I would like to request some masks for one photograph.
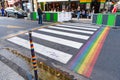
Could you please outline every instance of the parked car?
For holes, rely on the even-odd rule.
[[[7,17],[12,16],[18,18],[23,17],[27,17],[27,13],[21,9],[19,8],[20,9],[12,7],[9,7],[5,9],[6,16],[9,16]]]

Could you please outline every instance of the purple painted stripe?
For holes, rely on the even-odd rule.
[[[77,61],[75,62],[77,63],[74,69],[76,71],[78,71],[79,68],[82,64],[86,57],[89,53],[89,51],[93,46],[94,42],[96,41],[96,37],[98,37],[98,36],[101,32],[100,30],[98,34],[95,34],[94,38],[89,42],[87,46],[79,57]]]
[[[99,30],[99,32],[89,44],[86,48],[82,53],[82,54],[76,62],[77,63],[78,63],[74,69],[74,71],[78,71],[81,66],[81,64],[82,66],[85,59],[86,59],[87,55],[89,55],[90,50],[92,49],[96,41],[101,34],[104,30],[103,28],[100,32]]]
[[[85,50],[86,47],[90,45],[88,44],[90,44],[93,39],[94,41],[95,36],[97,36],[97,34],[103,29],[99,29],[90,39],[83,47],[80,51],[70,63],[69,66],[69,68],[73,70],[74,68],[78,63],[76,63],[79,58],[84,50]]]

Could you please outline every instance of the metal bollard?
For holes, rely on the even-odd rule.
[[[31,51],[32,61],[33,66],[34,70],[35,80],[38,80],[37,67],[37,62],[34,50],[34,47],[32,39],[32,31],[29,31],[29,38]]]

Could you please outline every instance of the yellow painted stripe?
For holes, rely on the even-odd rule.
[[[34,68],[34,70],[37,70],[37,68]]]
[[[32,62],[37,62],[37,60],[36,59],[32,59]]]
[[[32,59],[36,59],[36,56],[32,56]]]
[[[37,65],[38,64],[33,64],[33,67],[36,67]]]
[[[30,44],[33,44],[32,40],[31,42],[30,40]]]
[[[86,74],[86,73],[88,70],[91,64],[95,57],[98,57],[96,55],[98,54],[96,54],[101,46],[103,39],[105,36],[103,35],[107,33],[107,27],[102,34],[101,34],[99,39],[98,39],[96,44],[96,48],[92,56],[89,61],[91,62],[87,64],[89,65],[87,65],[85,70],[84,73],[81,74]]]
[[[98,50],[96,48],[98,44],[100,39],[101,39],[103,33],[104,35],[105,31],[105,29],[97,40],[96,42],[88,54],[83,63],[79,69],[78,72],[79,74],[83,74],[87,67],[89,63],[91,63],[92,58],[94,58],[93,54],[94,55],[95,55],[95,51]]]

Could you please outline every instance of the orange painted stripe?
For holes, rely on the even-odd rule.
[[[37,68],[34,68],[34,70],[37,70]]]
[[[30,44],[33,44],[32,40],[31,42],[30,40]]]
[[[36,56],[32,56],[32,59],[36,59]]]
[[[101,47],[103,46],[101,44],[104,44],[102,43],[103,38],[106,36],[103,36],[104,34],[106,34],[105,32],[107,31],[104,31],[100,36],[96,42],[96,45],[94,45],[95,47],[93,54],[92,54],[91,58],[89,59],[89,62],[87,63],[87,65],[85,69],[86,69],[83,74],[86,74],[86,72],[88,71],[90,66],[90,67],[92,62],[94,61],[94,59],[96,56],[98,51],[100,50]],[[103,34],[103,35],[102,34]]]
[[[90,77],[91,73],[97,59],[102,48],[103,44],[99,44],[99,47],[97,47],[101,50],[96,50],[96,55],[93,60],[90,67],[89,66],[89,70],[85,75],[88,77]],[[110,27],[107,27],[105,32],[103,36],[104,36],[103,40],[101,40],[101,43],[105,43],[104,42],[107,36],[110,29]]]
[[[33,64],[33,67],[36,67],[37,65],[38,64]]]
[[[37,63],[35,59],[34,61],[31,62],[33,63]]]
[[[96,54],[97,48],[98,43],[101,38],[101,35],[104,33],[105,29],[98,38],[98,40],[97,38],[94,44],[90,51],[89,50],[88,54],[82,64],[78,71],[78,73],[83,74],[84,76],[84,73],[89,69],[86,69],[90,67],[89,66],[92,62],[92,60]]]
[[[31,49],[34,49],[34,46],[31,46]]]

